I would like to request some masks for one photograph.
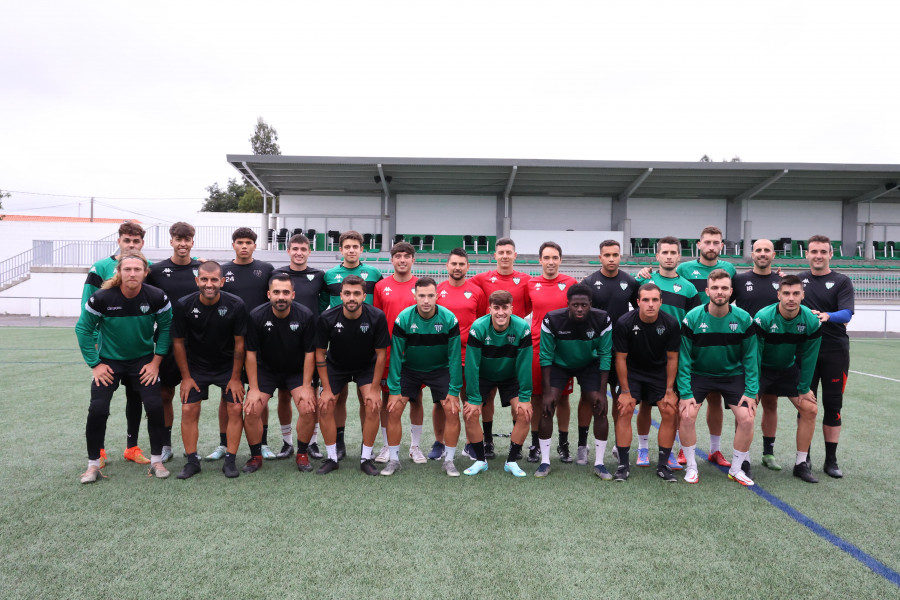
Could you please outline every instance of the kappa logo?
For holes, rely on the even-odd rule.
[[[307,274],[306,276],[308,280],[308,281],[312,281],[314,279],[315,275],[313,274]]]
[[[92,273],[97,273],[97,272],[95,267],[92,267],[89,272]]]
[[[762,325],[761,320],[759,317],[757,317],[753,320],[760,326]]]
[[[700,276],[700,272],[696,270],[695,270],[693,271],[692,272],[692,276],[694,276],[697,278],[701,277]]]
[[[196,315],[200,313],[200,311],[199,309],[195,307],[191,312]]]
[[[521,279],[519,277],[515,277],[513,278],[513,282],[516,286],[517,285],[520,283]]]
[[[680,292],[682,288],[682,286],[678,284],[676,284],[673,286],[673,290],[676,292]]]
[[[365,322],[360,325],[360,329],[363,333],[367,333],[370,327],[370,323]]]
[[[172,270],[169,268],[164,268],[162,272],[167,276],[165,277],[171,277]]]
[[[834,282],[830,281],[825,284],[826,289],[831,289],[835,284]]]
[[[95,299],[94,300],[94,296],[91,296],[88,302],[91,304],[93,304]]]
[[[510,344],[514,344],[516,340],[515,335],[509,334],[511,335],[507,335],[507,339]]]
[[[334,328],[340,331],[344,329],[343,325],[339,322],[335,324]]]
[[[748,292],[753,291],[753,286],[752,282],[747,281],[745,285],[746,285],[746,291]]]
[[[490,279],[491,283],[496,283],[497,279],[497,277],[496,276],[492,276]]]
[[[299,328],[300,326],[299,322],[293,321],[289,323],[289,327],[292,332],[296,332]]]
[[[410,328],[410,331],[417,331],[418,327],[418,325],[414,324],[412,324]]]
[[[233,272],[229,270],[225,274],[226,277],[232,277],[234,276]]]
[[[535,290],[538,291],[541,289],[542,285],[541,283],[536,283],[535,286]]]
[[[444,298],[448,295],[446,290],[442,290],[439,297]]]
[[[226,307],[220,307],[218,310],[218,314],[223,317],[228,313],[228,308]]]
[[[729,325],[729,327],[732,332],[736,332],[738,328],[738,323],[736,322],[730,322]]]
[[[805,285],[809,283],[809,279],[808,278],[804,278],[802,281],[803,284]]]
[[[336,275],[335,276],[335,282],[339,283],[342,281],[343,277],[339,274],[338,274]]]
[[[440,323],[438,323],[434,325],[434,330],[439,333],[442,331],[442,324]]]
[[[777,332],[779,329],[777,324],[773,323],[770,327],[770,331],[773,332]]]
[[[272,321],[266,321],[264,325],[264,327],[270,329],[274,326],[273,325]]]
[[[708,326],[706,323],[701,323],[700,328],[702,330],[700,331],[705,333]],[[685,323],[687,323],[687,320],[685,320]]]
[[[661,326],[656,328],[656,331],[659,336],[662,336],[665,332],[665,327]]]
[[[626,282],[620,282],[620,287],[623,291],[627,289],[628,287],[628,283]]]
[[[150,309],[150,308],[149,304],[145,303],[141,303],[139,307],[141,311],[141,312],[146,314]]]
[[[806,329],[806,325],[804,324],[798,324],[797,327],[797,332],[801,334],[804,334]]]
[[[603,286],[603,283],[600,281],[596,281],[595,283],[594,281],[594,286],[599,288],[599,287]]]
[[[560,291],[561,291],[565,290],[566,286],[566,284],[564,283],[558,283],[557,285]]]
[[[640,331],[640,327],[638,325],[634,325],[633,327],[633,331],[634,335],[638,335]]]
[[[386,295],[390,295],[390,294],[392,291],[392,289],[388,286],[387,286],[383,289],[383,293]]]
[[[472,298],[471,297],[473,296],[472,292],[468,291],[465,291],[463,295],[467,300]]]

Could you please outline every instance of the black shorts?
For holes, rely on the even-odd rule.
[[[175,388],[181,382],[182,378],[179,368],[174,357],[174,353],[171,352],[163,358],[159,371],[160,382],[162,387],[167,388]]]
[[[360,387],[371,384],[374,379],[374,364],[360,370],[354,371],[341,371],[334,369],[330,363],[326,363],[326,367],[329,384],[333,394],[339,394],[349,382],[353,381]]]
[[[411,399],[418,398],[423,386],[429,387],[431,391],[433,402],[438,403],[444,400],[447,396],[449,391],[450,377],[449,369],[445,369],[428,372],[421,372],[403,368],[405,369],[401,369],[400,380],[401,396]]]
[[[601,372],[599,368],[599,362],[593,362],[578,370],[571,370],[565,369],[555,364],[551,365],[550,378],[551,387],[556,389],[565,390],[569,380],[573,378],[577,380],[582,392],[601,391]]]
[[[800,372],[799,365],[795,364],[788,368],[780,370],[762,368],[760,372],[759,383],[759,395],[770,395],[794,398],[799,396],[798,388]]]
[[[630,393],[637,403],[645,403],[650,406],[654,406],[665,396],[666,386],[666,380],[663,378],[655,378],[643,376],[631,371],[628,374],[629,389]]]
[[[231,378],[232,371],[231,367],[218,373],[210,373],[189,365],[189,369],[192,377],[200,390],[190,389],[188,397],[187,404],[195,403],[209,398],[209,386],[218,386],[222,391],[222,398],[225,402],[234,403],[238,402],[226,387]]]
[[[258,388],[262,393],[270,396],[274,394],[276,389],[289,391],[301,386],[303,382],[303,373],[287,373],[271,371],[262,365],[257,364],[257,376]]]
[[[608,386],[610,390],[617,394],[618,394],[619,390],[619,383],[617,371],[615,367],[615,362],[613,357],[613,361],[608,375]]]
[[[498,391],[502,407],[509,407],[512,399],[519,397],[519,382],[515,379],[511,379],[507,381],[498,383],[487,381],[482,379],[479,383],[479,392],[482,399],[490,397],[491,390],[495,387]]]
[[[695,374],[691,374],[691,389],[695,400],[698,404],[702,403],[708,394],[713,393],[720,393],[727,407],[739,405],[741,398],[744,394],[745,386],[745,379],[744,374],[726,377],[711,377]]]

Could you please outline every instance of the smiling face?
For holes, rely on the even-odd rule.
[[[774,258],[774,245],[770,240],[764,239],[759,239],[753,244],[752,259],[755,266],[756,267],[761,270],[765,270],[769,268]]]
[[[365,289],[363,285],[356,285],[348,284],[342,286],[340,295],[345,314],[353,315],[360,310],[365,300],[366,294]]]
[[[224,282],[221,272],[221,269],[217,267],[210,270],[204,270],[205,263],[198,269],[198,274],[195,280],[198,286],[202,299],[212,302],[217,301]]]
[[[553,279],[558,275],[561,258],[560,252],[555,248],[548,246],[542,250],[539,259],[542,269],[543,276],[547,279]]]
[[[283,313],[288,311],[295,296],[293,288],[290,281],[272,280],[267,293],[271,305],[276,313]]]
[[[395,274],[404,277],[410,273],[414,260],[414,256],[406,252],[395,252],[391,257],[391,262],[393,266]]]
[[[290,266],[292,269],[301,271],[306,269],[307,265],[307,262],[311,252],[309,244],[303,243],[291,243],[287,251],[290,259]]]
[[[504,331],[509,325],[512,312],[512,304],[491,304],[489,308],[489,312],[494,330],[499,331]]]
[[[183,260],[189,260],[191,251],[193,247],[194,243],[193,237],[185,236],[175,236],[170,239],[170,244],[173,249],[173,256],[178,259]]]
[[[825,242],[810,242],[807,252],[807,260],[813,273],[820,272],[826,272],[829,270],[830,260],[833,254],[833,250],[830,244]]]

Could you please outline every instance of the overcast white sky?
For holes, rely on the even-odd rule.
[[[76,215],[87,216],[88,196],[99,197],[95,217],[139,216],[144,222],[188,219],[200,207],[206,186],[238,175],[224,160],[227,153],[251,153],[248,140],[259,115],[276,128],[284,155],[478,157],[696,161],[705,153],[718,160],[738,155],[746,162],[900,163],[900,77],[897,45],[899,6],[889,2],[579,2],[167,2],[6,2],[0,12],[0,189],[15,191],[3,204],[6,213]]]

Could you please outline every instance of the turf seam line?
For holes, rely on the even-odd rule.
[[[886,380],[894,382],[900,383],[900,380],[888,377],[873,374],[857,371],[851,370],[850,373],[855,374]]]

